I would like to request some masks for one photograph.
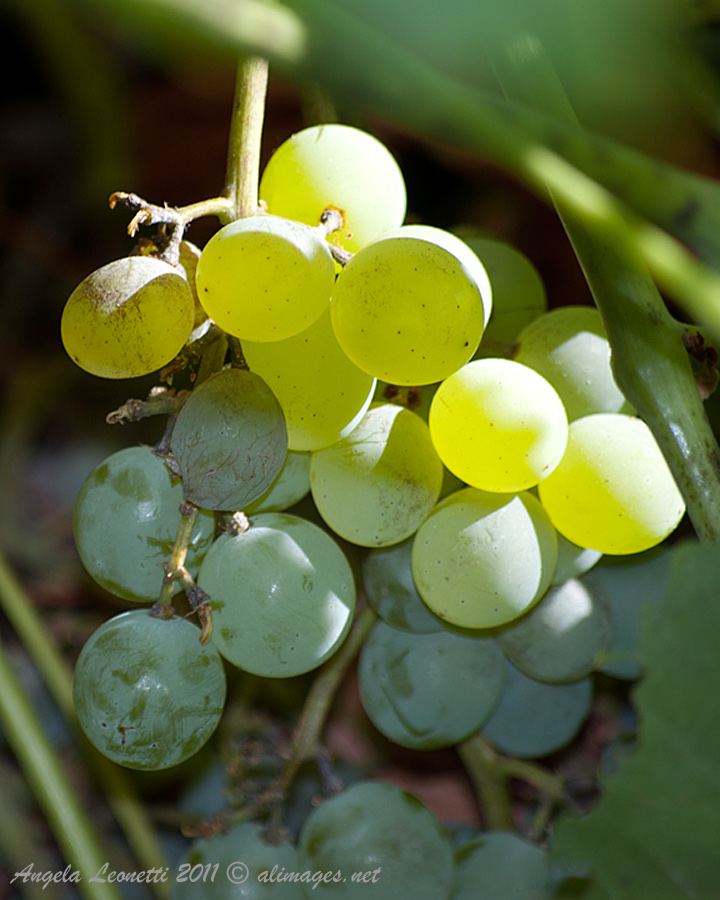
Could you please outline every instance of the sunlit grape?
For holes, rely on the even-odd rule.
[[[68,354],[81,368],[94,375],[115,379],[136,377],[154,372],[171,361],[181,350],[192,330],[194,321],[194,302],[192,293],[182,273],[169,264],[153,257],[135,256],[109,263],[86,277],[70,296],[63,311],[61,326],[62,340]]]

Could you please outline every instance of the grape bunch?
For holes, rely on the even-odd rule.
[[[683,518],[684,502],[654,438],[615,385],[603,323],[594,307],[573,306],[547,311],[544,287],[532,264],[515,249],[465,228],[452,232],[405,222],[405,185],[396,161],[379,141],[354,127],[329,125],[305,128],[272,155],[260,181],[261,209],[222,226],[200,251],[185,241],[111,263],[89,276],[69,297],[61,333],[68,353],[84,370],[104,378],[130,378],[159,371],[166,381],[190,369],[187,389],[162,389],[132,407],[138,415],[166,412],[169,424],[156,448],[132,447],[110,456],[90,474],[78,497],[74,526],[78,553],[91,578],[122,601],[147,605],[112,617],[89,638],[77,661],[73,694],[80,724],[90,741],[106,756],[128,767],[155,771],[176,765],[196,753],[215,731],[223,710],[228,666],[271,680],[310,673],[338,654],[353,626],[359,594],[345,546],[362,552],[361,593],[375,614],[359,656],[359,693],[366,716],[385,739],[415,751],[452,747],[478,735],[499,753],[530,759],[556,752],[576,736],[592,707],[594,670],[635,678],[632,637],[640,611],[614,595],[612,558],[626,557],[640,567]],[[193,845],[187,859],[202,876],[177,886],[176,899],[212,896],[204,876],[220,861],[244,858],[261,871],[373,872],[374,898],[466,898],[547,897],[550,876],[545,850],[510,833],[482,833],[455,849],[440,823],[414,798],[391,785],[364,780],[316,807],[293,845],[266,845],[256,822]],[[366,881],[303,881],[257,882],[257,897],[360,897]],[[175,612],[183,590],[188,616]]]

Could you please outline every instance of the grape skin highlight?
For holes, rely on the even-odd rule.
[[[217,231],[203,249],[196,271],[197,293],[206,312],[223,330],[245,341],[280,341],[308,328],[327,309],[334,283],[335,266],[326,243],[318,234],[297,223],[274,216],[256,216],[237,220]]]
[[[91,274],[73,291],[64,308],[61,324],[62,341],[68,354],[79,367],[96,376],[113,379],[132,378],[152,373],[168,363],[179,353],[190,335],[194,321],[194,299],[187,282],[179,270],[158,258],[136,256],[111,262]]]
[[[640,419],[621,414],[595,414],[577,420],[570,425],[567,450],[559,466],[539,487],[540,498],[557,530],[574,544],[604,553],[618,555],[636,553],[651,548],[666,538],[680,522],[685,510],[685,504],[666,462],[648,426]]]

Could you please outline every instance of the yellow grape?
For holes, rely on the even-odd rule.
[[[622,555],[641,552],[658,544],[673,531],[684,514],[685,504],[666,462],[648,426],[641,419],[617,413],[588,415],[570,424],[567,450],[559,466],[539,487],[540,499],[557,530],[574,544],[608,554]]]
[[[265,201],[269,212],[313,226],[317,225],[324,210],[332,207],[343,215],[343,227],[329,239],[350,252],[356,252],[385,231],[400,226],[405,216],[406,194],[403,176],[395,160],[385,146],[373,136],[356,128],[338,124],[326,124],[307,128],[293,135],[277,149],[268,162],[260,181],[260,198]]]
[[[180,352],[192,330],[194,319],[193,295],[182,273],[169,264],[156,258],[137,256],[114,261],[91,273],[73,292],[67,302],[62,315],[61,334],[66,351],[79,367],[96,376],[117,379],[141,376],[154,372],[171,361]]]
[[[555,390],[544,378],[526,366],[505,359],[483,359],[466,364],[442,383],[433,397],[429,417],[430,434],[437,451],[447,468],[463,481],[484,491],[515,492],[535,486],[550,474],[562,457],[567,439],[567,419],[562,403]]]
[[[327,309],[335,277],[335,266],[326,242],[319,234],[297,223],[275,216],[255,216],[234,221],[216,232],[204,248],[197,266],[196,281],[198,295],[205,310],[220,328],[242,340],[255,341],[279,341],[297,334],[310,326]]]
[[[375,379],[356,366],[341,349],[332,330],[330,313],[328,309],[308,329],[283,341],[271,342],[243,342],[243,351],[250,369],[266,381],[279,401],[285,416],[288,433],[288,447],[293,450],[318,450],[333,444],[352,430],[365,413],[373,397]]]
[[[338,277],[331,303],[332,324],[340,346],[355,364],[374,377],[396,385],[423,385],[439,381],[453,373],[471,358],[479,343],[483,327],[483,298],[474,277],[456,256],[433,241],[411,237],[395,236],[379,240],[362,250],[347,264]]]

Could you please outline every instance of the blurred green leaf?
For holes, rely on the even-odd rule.
[[[648,673],[634,694],[641,727],[639,749],[628,759],[620,773],[607,781],[602,799],[586,818],[564,817],[556,827],[553,854],[555,861],[579,869],[590,867],[594,878],[584,900],[716,900],[720,883],[720,855],[717,851],[717,836],[720,825],[720,723],[716,702],[720,694],[720,662],[717,651],[717,637],[720,632],[720,605],[717,601],[720,578],[720,556],[716,545],[684,544],[675,551],[664,604],[644,621],[641,636],[641,657]]]

